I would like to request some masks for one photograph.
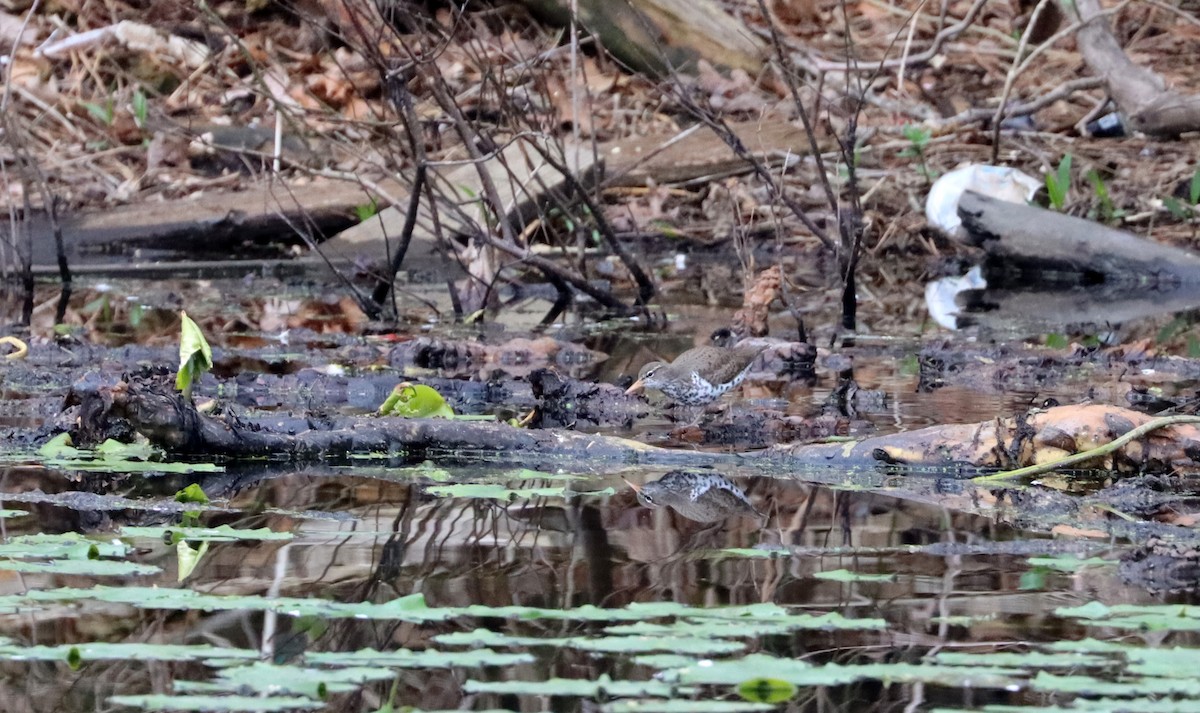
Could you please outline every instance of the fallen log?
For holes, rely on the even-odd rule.
[[[536,14],[563,26],[570,24],[572,10],[577,9],[579,21],[587,31],[598,37],[609,52],[632,69],[664,77],[677,70],[694,71],[697,60],[703,59],[723,67],[741,69],[755,76],[762,71],[766,46],[740,22],[711,0],[631,0],[619,2],[608,0],[582,0],[576,3],[565,0],[521,0]]]
[[[231,459],[268,457],[301,460],[335,459],[362,453],[400,454],[419,460],[437,456],[555,460],[581,463],[614,462],[697,467],[736,463],[770,468],[773,474],[810,477],[813,468],[836,468],[842,478],[846,468],[867,468],[881,476],[909,470],[934,469],[942,476],[974,477],[984,471],[1035,465],[1102,446],[1147,423],[1151,416],[1126,409],[1098,404],[1061,406],[975,424],[948,425],[848,442],[788,445],[740,455],[658,448],[628,439],[556,429],[521,429],[503,423],[433,419],[379,418],[340,418],[295,433],[293,423],[273,430],[268,423],[249,423],[232,414],[221,418],[199,413],[192,402],[174,390],[171,376],[162,369],[84,394],[76,436],[83,442],[93,433],[120,432],[116,420],[148,438],[153,443],[175,454],[222,456]],[[1200,455],[1200,426],[1173,425],[1142,436],[1078,468],[1101,468],[1114,472],[1170,471],[1196,468]]]
[[[1027,270],[1046,275],[1061,275],[1078,284],[1124,284],[1144,289],[1162,286],[1169,287],[1186,283],[1200,286],[1200,257],[1190,252],[1151,241],[1095,222],[1032,206],[1003,201],[968,190],[959,201],[958,214],[966,231],[968,244],[983,248],[988,254],[992,274],[985,273],[990,286],[1003,264],[1003,269]]]
[[[1200,258],[1190,252],[1161,244],[1094,222],[1027,205],[1005,202],[969,191],[962,195],[958,209],[968,244],[981,248],[987,253],[982,272],[987,289],[968,290],[956,296],[961,323],[1005,330],[1116,323],[1200,307]]]

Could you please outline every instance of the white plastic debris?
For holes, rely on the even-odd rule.
[[[956,301],[957,295],[963,291],[986,288],[988,282],[983,278],[980,266],[973,266],[963,277],[946,277],[927,284],[925,291],[926,304],[931,317],[941,326],[954,330],[958,329],[958,316],[961,310]]]
[[[171,58],[191,68],[200,67],[209,57],[209,48],[203,43],[174,35],[167,35],[147,24],[131,21],[122,21],[115,24],[79,33],[60,40],[52,37],[42,44],[34,53],[51,60],[66,58],[71,52],[96,49],[108,43],[115,43],[131,51],[149,54],[159,58]]]
[[[957,213],[958,203],[964,191],[970,190],[1004,201],[1023,204],[1030,200],[1041,186],[1042,182],[1014,168],[977,164],[970,164],[943,175],[933,184],[928,195],[925,210],[928,222],[950,236],[959,236],[962,224]]]

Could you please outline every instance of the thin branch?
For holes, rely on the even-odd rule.
[[[371,299],[375,303],[377,312],[387,298],[409,247],[416,223],[422,189],[426,179],[427,166],[423,164],[418,164],[400,238],[400,242],[392,254],[388,268],[372,294]]]
[[[793,71],[793,65],[786,61],[783,39],[767,8],[765,0],[758,0],[760,10],[766,19],[781,72],[787,84],[797,112],[800,117],[814,157],[818,177],[831,210],[836,214],[838,210],[838,201],[826,173],[819,143],[816,138],[812,123],[804,106],[798,84]]]
[[[998,163],[998,158],[1000,142],[1001,118],[1009,95],[1019,72],[1025,65],[1021,60],[1030,36],[1030,32],[1026,32],[1021,35],[1013,65],[1008,73],[993,120],[992,148],[991,163],[994,164]],[[1027,27],[1034,28],[1042,12],[1055,0],[1039,0],[1030,17]]]
[[[825,72],[876,72],[882,70],[927,63],[939,53],[943,43],[958,36],[970,26],[988,0],[975,0],[962,20],[941,30],[933,39],[930,46],[926,50],[908,57],[903,57],[890,60],[885,59],[866,66],[848,58],[843,63],[826,60],[812,60],[807,63],[814,73]]]
[[[1039,95],[1037,99],[1008,108],[1003,112],[1001,121],[1008,118],[1032,114],[1060,100],[1067,98],[1077,92],[1104,87],[1104,80],[1097,77],[1085,77],[1064,82],[1050,91]],[[986,108],[972,108],[951,117],[931,121],[932,126],[939,129],[947,129],[963,124],[982,121],[994,116],[993,110]]]

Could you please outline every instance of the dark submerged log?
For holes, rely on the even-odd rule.
[[[240,458],[268,457],[307,460],[342,457],[354,453],[404,454],[419,461],[432,454],[457,455],[560,455],[566,459],[673,464],[709,464],[730,459],[723,455],[668,451],[625,439],[559,430],[519,429],[503,423],[439,419],[377,418],[335,418],[302,431],[274,430],[262,423],[245,421],[231,413],[219,418],[199,413],[192,402],[173,389],[172,377],[161,370],[148,375],[132,376],[110,388],[102,388],[81,399],[92,429],[98,419],[121,419],[157,445],[175,453]]]
[[[729,454],[657,448],[628,439],[556,429],[520,429],[504,423],[434,419],[378,418],[335,418],[318,424],[308,420],[301,431],[295,421],[271,429],[271,423],[249,423],[231,414],[219,418],[199,413],[190,400],[175,392],[170,374],[161,370],[94,391],[83,398],[81,410],[93,430],[112,418],[123,420],[154,443],[175,453],[243,458],[286,458],[300,461],[343,458],[351,453],[402,455],[419,460],[431,457],[558,460],[562,462],[615,462],[698,467],[726,464],[757,465],[779,476],[792,475],[824,483],[829,477],[813,477],[812,469],[836,468],[835,481],[844,477],[846,468],[859,469],[870,479],[931,468],[938,476],[977,476],[979,469],[1010,468],[1046,462],[1096,448],[1148,422],[1152,417],[1131,410],[1097,404],[1054,407],[980,423],[939,426],[850,442],[780,446],[750,454]],[[1125,472],[1195,469],[1200,451],[1200,426],[1175,424],[1150,433],[1082,466]]]

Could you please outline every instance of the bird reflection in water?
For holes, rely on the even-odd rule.
[[[743,491],[727,478],[717,473],[705,472],[671,471],[656,481],[640,486],[626,480],[643,506],[654,509],[666,506],[671,508],[684,517],[698,522],[709,523],[719,522],[731,517],[752,517],[761,519],[765,516],[755,509]]]

